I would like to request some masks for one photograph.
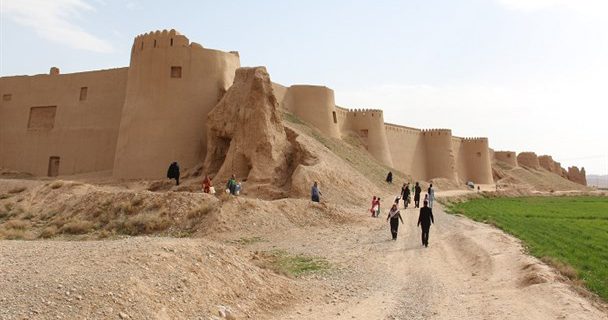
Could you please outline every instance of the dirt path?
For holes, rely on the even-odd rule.
[[[246,312],[236,318],[269,319],[606,319],[608,314],[572,289],[550,268],[525,253],[519,241],[494,228],[461,217],[445,214],[437,204],[434,210],[436,224],[431,228],[429,249],[420,246],[420,231],[416,227],[417,209],[406,209],[397,241],[391,241],[386,217],[372,218],[361,212],[354,223],[319,227],[282,229],[266,234],[235,234],[219,240],[136,237],[113,241],[0,241],[0,319],[117,318],[123,313],[130,319],[216,319],[217,305],[228,302]],[[261,272],[252,265],[247,252],[274,249],[325,257],[332,263],[332,270],[293,281],[273,274],[267,270]],[[246,245],[232,245],[222,241],[260,235],[265,241]]]
[[[404,215],[405,224],[400,226],[399,239],[395,242],[391,241],[386,218],[375,219],[367,217],[368,225],[336,229],[291,233],[288,239],[273,239],[273,245],[300,252],[325,256],[341,268],[351,271],[342,278],[330,277],[311,283],[311,292],[318,291],[316,296],[286,312],[282,312],[272,319],[536,319],[606,319],[608,313],[597,308],[562,281],[554,271],[536,259],[525,254],[519,241],[494,228],[464,218],[446,214],[436,205],[435,212],[436,224],[431,228],[429,249],[421,246],[420,231],[416,228],[417,210],[409,208]]]

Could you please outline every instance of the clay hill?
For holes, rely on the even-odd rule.
[[[0,319],[415,319],[599,319],[608,316],[604,305],[570,284],[561,274],[535,258],[528,256],[519,241],[492,227],[446,213],[437,205],[434,250],[419,252],[417,233],[413,232],[416,210],[406,209],[399,242],[387,241],[385,221],[369,217],[370,196],[381,196],[385,210],[405,182],[413,178],[389,167],[368,152],[367,142],[355,134],[345,138],[331,137],[282,107],[265,67],[237,68],[233,83],[206,117],[207,148],[204,161],[184,171],[181,185],[165,179],[118,180],[106,171],[47,179],[8,169],[1,170],[0,189],[0,279]],[[502,194],[518,194],[587,191],[586,187],[548,169],[496,160],[490,170]],[[476,194],[458,181],[439,178],[433,180],[439,198]],[[242,194],[236,198],[223,192],[225,182],[232,173],[243,185]],[[210,174],[219,193],[213,195],[202,193],[201,182],[204,174]],[[321,186],[322,203],[312,203],[308,198],[314,180]],[[383,182],[389,169],[394,172],[394,185]],[[482,192],[496,192],[495,184],[481,185]],[[429,181],[420,181],[425,189]]]

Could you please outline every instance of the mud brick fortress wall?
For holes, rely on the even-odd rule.
[[[232,84],[236,70],[240,67],[239,53],[204,48],[174,30],[163,30],[136,36],[132,46],[130,64],[124,68],[63,74],[55,67],[46,75],[1,77],[0,85],[0,167],[27,172],[40,176],[67,175],[111,170],[113,177],[126,179],[149,178],[163,178],[169,163],[176,160],[186,169],[201,162],[206,153],[206,118]],[[461,182],[493,183],[491,161],[502,161],[511,166],[520,165],[536,169],[542,168],[584,184],[584,171],[572,166],[567,172],[549,156],[538,157],[532,153],[521,153],[516,157],[512,151],[491,152],[487,138],[462,138],[453,136],[450,129],[423,130],[384,122],[382,109],[347,109],[336,106],[333,90],[325,86],[307,85],[284,86],[274,83],[273,90],[281,107],[330,137],[338,139],[348,136],[357,137],[365,149],[382,164],[411,175],[416,180],[448,179]]]

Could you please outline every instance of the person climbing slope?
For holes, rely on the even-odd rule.
[[[390,227],[392,238],[392,240],[396,240],[397,238],[399,223],[399,219],[403,224],[403,220],[400,214],[400,212],[396,204],[393,204],[391,208],[387,217],[387,221],[391,220],[390,221]]]
[[[375,217],[375,215],[377,208],[377,198],[378,197],[374,196],[373,197],[370,210],[372,218],[373,217]]]
[[[388,183],[392,183],[393,178],[393,174],[392,171],[389,171],[386,178],[386,182]]]
[[[318,184],[315,180],[311,189],[311,200],[314,202],[320,202],[320,197],[322,194],[320,190],[319,189]]]

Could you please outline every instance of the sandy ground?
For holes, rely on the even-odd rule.
[[[344,224],[286,228],[264,233],[220,233],[213,240],[141,237],[100,241],[0,241],[0,319],[217,319],[218,305],[233,306],[239,319],[607,319],[606,308],[582,296],[551,268],[525,253],[519,241],[492,227],[457,216],[445,214],[437,203],[434,210],[436,224],[431,228],[429,248],[421,247],[416,208],[402,211],[405,224],[401,224],[398,241],[391,241],[386,217],[372,218],[363,212],[356,214],[355,222]],[[253,252],[276,249],[327,258],[333,266],[330,270],[296,279],[289,279],[258,268],[251,261]],[[226,240],[258,236],[265,241],[250,244],[230,244]],[[454,196],[459,192],[448,192],[441,196]]]

